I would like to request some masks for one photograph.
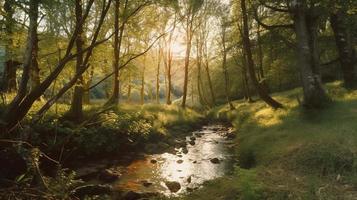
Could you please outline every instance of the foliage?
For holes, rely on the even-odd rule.
[[[32,125],[32,143],[40,145],[47,150],[57,154],[64,144],[69,149],[75,149],[78,155],[88,156],[101,155],[111,153],[121,153],[131,151],[143,151],[142,145],[160,140],[164,141],[179,136],[183,131],[185,127],[189,130],[197,126],[200,121],[202,116],[190,109],[183,109],[178,106],[148,105],[143,106],[135,105],[123,104],[97,115],[96,105],[91,106],[87,106],[85,114],[88,119],[83,126],[79,127],[71,122],[64,119],[58,121],[58,117],[65,113],[68,108],[66,105],[61,105],[56,109],[50,111],[43,122]],[[40,144],[46,144],[45,146]]]
[[[75,174],[74,172],[67,169],[62,169],[58,170],[56,175],[54,178],[48,177],[46,181],[48,185],[48,188],[51,198],[60,199],[70,199],[72,194],[72,191],[77,187],[84,184],[83,183],[83,182],[79,180],[76,180]]]

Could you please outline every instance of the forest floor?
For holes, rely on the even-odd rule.
[[[239,199],[249,200],[268,199],[278,200],[289,199],[304,199],[308,200],[317,199],[357,199],[357,91],[350,92],[343,89],[338,81],[327,85],[328,91],[334,102],[326,108],[321,110],[305,110],[300,107],[296,96],[301,96],[301,89],[296,89],[289,91],[273,94],[274,98],[283,103],[285,109],[273,110],[260,101],[252,103],[241,101],[234,101],[235,110],[231,111],[227,105],[220,106],[212,110],[210,114],[211,118],[230,121],[236,129],[237,135],[235,149],[239,164],[233,174],[205,183],[204,187],[184,197],[178,199],[216,200],[220,199],[224,200]]]
[[[284,199],[357,199],[357,91],[352,92],[342,89],[340,82],[327,84],[328,93],[334,101],[328,107],[320,110],[308,110],[301,108],[297,99],[303,92],[299,88],[284,92],[273,94],[274,98],[283,103],[285,109],[273,110],[260,101],[249,103],[242,101],[233,102],[236,109],[231,111],[227,105],[219,106],[211,110],[205,120],[204,115],[189,109],[182,109],[178,106],[146,105],[123,105],[98,113],[98,108],[94,105],[86,107],[85,121],[79,125],[62,118],[64,113],[68,106],[60,104],[54,107],[40,123],[31,124],[31,115],[24,124],[21,135],[51,157],[64,163],[70,163],[74,160],[83,165],[89,161],[96,161],[103,157],[111,159],[109,155],[125,155],[133,158],[130,152],[139,153],[155,153],[166,152],[173,148],[183,144],[178,139],[185,136],[209,121],[224,121],[232,124],[236,131],[234,151],[238,161],[237,166],[232,174],[204,183],[202,188],[176,199],[203,200],[228,200],[239,199],[246,200],[271,199],[275,200]],[[56,179],[49,178],[49,183],[55,183],[52,190],[54,196],[59,198],[66,194],[65,190],[56,191],[62,185],[70,191],[68,181],[73,181],[67,178],[61,182]],[[46,166],[49,162],[41,158],[42,165]],[[10,166],[8,174],[12,173]],[[22,191],[20,186],[18,192]]]

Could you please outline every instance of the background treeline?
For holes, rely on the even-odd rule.
[[[281,91],[299,86],[303,87],[303,97],[296,97],[307,107],[320,107],[330,101],[322,83],[340,79],[344,80],[344,87],[351,89],[355,88],[356,42],[356,1],[310,1],[304,0],[291,2],[276,0],[239,1],[191,0],[132,1],[124,0],[83,0],[61,1],[31,0],[27,1],[1,0],[1,38],[2,110],[1,119],[4,132],[12,129],[25,118],[35,103],[41,104],[40,108],[34,111],[36,119],[40,119],[54,104],[59,102],[71,105],[66,115],[67,119],[83,120],[83,105],[88,104],[93,100],[102,102],[107,106],[120,102],[137,103],[162,103],[171,104],[173,100],[182,106],[209,107],[236,99],[244,98],[250,101],[254,100],[253,96],[258,95],[274,109],[283,106],[268,95],[272,92]],[[181,48],[182,52],[176,53]]]

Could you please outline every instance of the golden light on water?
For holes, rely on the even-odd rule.
[[[201,137],[196,137],[195,145],[187,144],[188,153],[186,154],[182,153],[182,148],[175,150],[177,150],[176,154],[164,153],[146,157],[145,159],[135,161],[127,167],[126,171],[117,184],[119,188],[136,191],[150,192],[159,191],[166,195],[174,195],[186,192],[186,188],[193,188],[197,187],[205,181],[219,177],[224,175],[231,167],[230,155],[225,145],[224,145],[227,141],[220,135],[212,132],[211,130],[206,130],[206,134]],[[174,194],[169,191],[165,184],[166,181],[172,181],[179,182],[181,186],[181,190]],[[215,164],[210,161],[213,158],[217,158],[222,162]],[[143,186],[143,181],[147,181],[153,184],[148,187]],[[151,160],[157,161],[152,164]],[[187,140],[191,140],[188,137]]]

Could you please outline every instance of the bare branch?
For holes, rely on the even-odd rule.
[[[294,28],[294,24],[284,24],[272,25],[268,25],[261,21],[259,18],[257,10],[258,9],[254,9],[254,15],[253,15],[256,22],[264,28],[269,30],[279,28],[288,28],[292,29]]]
[[[91,42],[90,46],[85,49],[81,52],[77,52],[76,54],[70,55],[72,59],[76,57],[79,53],[87,52],[86,56],[83,62],[84,68],[80,71],[62,88],[56,95],[46,102],[37,113],[38,116],[36,120],[40,119],[40,118],[60,97],[74,85],[79,77],[88,69],[90,65],[88,64],[89,60],[94,48],[100,44],[110,39],[112,35],[100,41],[96,41],[107,13],[110,7],[112,1],[110,0],[109,0],[107,4],[103,6],[102,10],[102,14],[99,22],[94,35]]]
[[[140,53],[135,55],[130,58],[123,64],[119,67],[119,70],[123,68],[128,65],[131,61],[143,55],[149,51],[159,39],[168,33],[169,32],[165,32],[158,37],[151,43],[147,49]],[[87,89],[87,91],[92,89],[99,85],[99,84],[103,82],[113,75],[114,75],[115,72],[113,72],[107,75],[102,79]]]
[[[286,7],[286,8],[281,7],[277,7],[270,5],[269,5],[265,2],[264,2],[261,0],[259,0],[259,3],[263,6],[274,11],[288,13],[291,11]]]

